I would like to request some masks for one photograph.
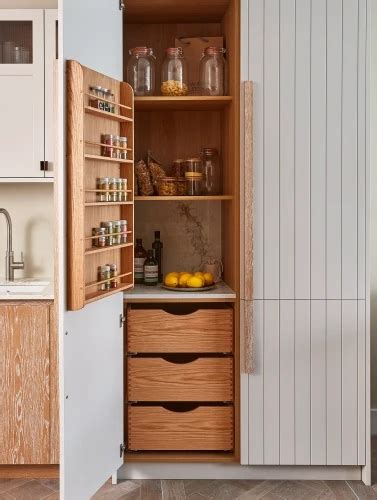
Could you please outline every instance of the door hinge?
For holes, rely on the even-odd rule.
[[[119,0],[119,10],[125,10],[125,0]]]
[[[40,170],[43,171],[48,171],[48,161],[43,160],[41,161],[40,162]]]
[[[120,313],[119,320],[119,326],[121,329],[124,325],[126,320],[125,315],[121,314]]]
[[[123,455],[126,450],[126,446],[122,443],[120,445],[120,457],[121,459]]]

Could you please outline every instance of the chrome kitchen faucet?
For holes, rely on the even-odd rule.
[[[0,212],[4,215],[7,222],[7,248],[5,262],[6,280],[14,281],[14,270],[19,269],[24,269],[23,255],[21,251],[21,262],[14,262],[14,254],[12,246],[12,223],[10,215],[8,211],[4,208],[0,208]]]

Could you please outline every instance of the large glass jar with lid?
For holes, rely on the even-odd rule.
[[[211,195],[216,195],[221,194],[221,172],[219,155],[217,149],[207,147],[209,148],[203,148],[201,154],[203,169],[204,180],[205,184],[204,189],[206,194]]]
[[[216,47],[207,47],[200,62],[200,87],[203,95],[216,96],[227,95],[227,69],[226,62],[224,55],[226,51],[224,48]]]
[[[137,96],[149,96],[154,94],[155,88],[155,59],[152,48],[142,47],[136,47],[129,50],[130,58],[127,65],[127,80],[134,90],[134,94]]]
[[[161,76],[161,94],[165,96],[184,96],[188,94],[188,86],[187,63],[181,47],[166,48],[165,58],[162,65]]]

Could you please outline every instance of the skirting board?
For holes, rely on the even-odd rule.
[[[139,463],[136,462],[123,465],[118,471],[118,479],[192,479],[227,479],[231,480],[240,479],[285,480],[361,480],[361,467],[355,466],[245,466],[226,464],[192,464],[166,463],[162,464],[152,463]]]
[[[372,408],[374,409],[371,409],[371,432],[372,436],[376,436],[377,434],[377,410],[376,408]]]

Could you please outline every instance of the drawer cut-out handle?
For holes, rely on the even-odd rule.
[[[185,406],[172,404],[168,403],[170,404],[163,404],[161,405],[165,410],[176,413],[185,413],[193,411],[199,408],[200,406],[199,404],[195,403],[185,403]]]
[[[162,359],[167,362],[173,364],[188,364],[193,362],[199,359],[199,356],[195,354],[191,354],[193,355],[185,355],[181,356],[171,355],[165,355],[161,356]]]

